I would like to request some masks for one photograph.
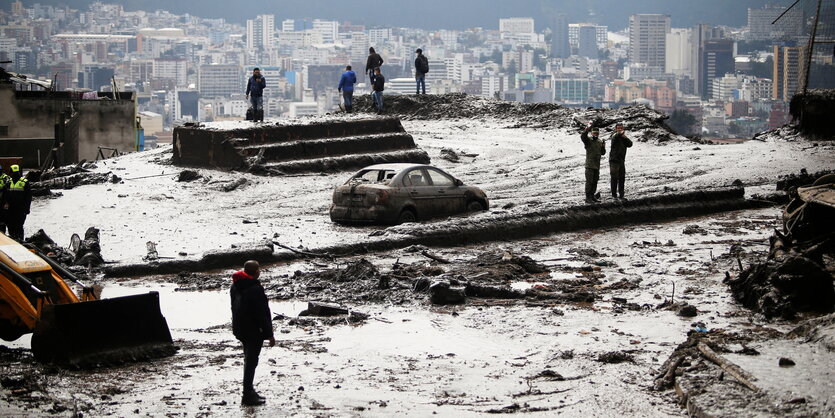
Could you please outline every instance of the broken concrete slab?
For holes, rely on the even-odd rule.
[[[429,163],[428,154],[417,148],[411,135],[405,132],[399,118],[360,119],[344,118],[301,120],[285,123],[250,125],[232,125],[221,123],[200,124],[176,127],[174,131],[174,151],[173,160],[174,164],[225,168],[230,169],[246,169],[255,174],[279,174],[353,169],[376,163],[389,162]]]

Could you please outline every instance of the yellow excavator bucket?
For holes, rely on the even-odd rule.
[[[83,284],[69,271],[33,247],[27,248],[0,233],[0,332],[3,339],[15,339],[24,333],[33,332],[31,346],[34,357],[40,361],[73,367],[95,367],[171,355],[176,352],[167,323],[160,309],[158,292],[98,300],[92,288]],[[80,299],[71,289],[67,282],[73,282],[82,289]]]

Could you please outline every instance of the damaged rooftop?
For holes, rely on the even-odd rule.
[[[510,103],[453,94],[392,98],[387,115],[358,114],[178,126],[171,146],[40,172],[25,232],[30,241],[100,288],[103,299],[156,290],[178,352],[167,358],[89,370],[63,370],[33,360],[28,337],[0,344],[0,410],[19,415],[213,415],[258,414],[316,416],[475,416],[490,413],[533,413],[578,416],[826,416],[835,414],[835,366],[832,221],[828,183],[804,190],[834,168],[835,143],[796,129],[772,131],[745,142],[719,145],[690,140],[667,128],[664,114],[640,105],[611,110]],[[487,193],[489,210],[398,225],[342,225],[328,217],[333,191],[364,165],[384,163],[430,164]],[[270,399],[262,411],[239,406],[240,345],[232,335],[229,308],[230,275],[249,259],[259,259],[276,333],[276,347],[263,349],[256,377],[257,390]],[[627,155],[626,201],[607,198],[595,205],[583,202],[585,152],[577,130],[589,122],[599,126],[606,137],[622,122],[634,144]],[[790,199],[805,196],[811,208],[794,234],[785,235],[784,212]],[[65,250],[71,235],[86,233],[99,245],[95,256],[82,257]],[[608,170],[603,170],[599,190],[608,192]]]

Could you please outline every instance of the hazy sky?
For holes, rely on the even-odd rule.
[[[598,22],[617,30],[626,27],[629,15],[637,13],[662,13],[671,15],[673,26],[680,27],[703,23],[743,26],[747,23],[747,8],[772,3],[787,6],[793,2],[788,0],[414,0],[296,0],[292,1],[280,0],[242,1],[214,0],[102,0],[106,3],[122,3],[127,10],[148,10],[164,9],[179,14],[187,13],[202,17],[224,17],[231,21],[241,22],[258,14],[274,14],[278,20],[304,17],[332,19],[371,26],[391,26],[433,29],[462,29],[478,26],[488,29],[497,29],[499,17],[536,17],[538,31],[550,25],[551,17],[558,12],[568,14],[571,22],[588,21],[592,11]],[[37,2],[44,4],[66,4],[76,8],[85,8],[92,0],[23,0],[27,6]],[[4,9],[8,10],[11,0],[0,0]]]

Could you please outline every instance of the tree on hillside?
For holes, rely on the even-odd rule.
[[[667,125],[677,133],[681,135],[687,135],[691,134],[692,127],[696,124],[696,120],[694,116],[685,110],[675,110],[667,121]]]

